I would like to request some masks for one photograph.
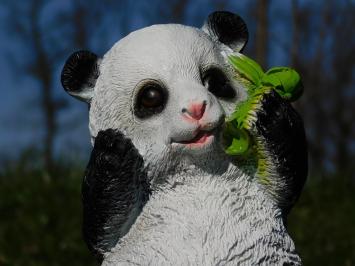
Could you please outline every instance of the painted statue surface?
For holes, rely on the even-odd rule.
[[[78,51],[70,56],[62,70],[62,85],[69,94],[89,104],[89,126],[93,148],[82,184],[84,218],[83,226],[84,238],[89,248],[103,265],[301,265],[301,260],[286,229],[287,215],[300,194],[307,175],[307,150],[302,120],[285,97],[280,96],[277,90],[265,89],[249,104],[240,121],[248,137],[248,151],[240,157],[235,149],[227,151],[227,121],[236,111],[236,107],[248,101],[250,95],[247,84],[236,77],[236,69],[231,65],[230,56],[240,54],[248,39],[248,32],[244,21],[236,14],[221,11],[212,13],[206,20],[201,29],[177,24],[154,25],[133,32],[120,40],[101,58],[88,51]],[[233,143],[239,144],[237,134]]]

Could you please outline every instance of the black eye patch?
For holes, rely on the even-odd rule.
[[[217,97],[227,99],[231,99],[235,98],[236,94],[235,89],[231,86],[230,82],[223,72],[219,69],[215,67],[213,67],[209,69],[203,74],[202,81],[209,91]]]
[[[158,113],[162,112],[166,104],[167,100],[167,91],[162,85],[157,82],[149,81],[141,87],[136,97],[134,108],[134,113],[137,117],[142,118],[146,118]]]

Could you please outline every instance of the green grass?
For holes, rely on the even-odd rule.
[[[66,166],[64,162],[55,170],[51,176],[40,170],[35,170],[19,162],[16,166],[3,170],[0,174],[0,265],[22,266],[63,265],[97,265],[82,239],[81,228],[82,213],[80,188],[84,166]],[[289,231],[303,260],[305,265],[355,265],[355,185],[335,176],[324,180],[310,178],[299,201],[289,216]]]
[[[20,168],[7,170],[0,177],[0,211],[1,215],[0,222],[0,265],[18,266],[23,265],[31,266],[54,265],[96,265],[82,239],[81,228],[81,217],[82,217],[80,188],[83,168],[68,168],[63,167],[57,169],[51,177],[42,171],[34,170],[25,170]]]
[[[288,229],[295,242],[297,249],[303,260],[304,265],[329,265],[333,266],[348,265],[355,265],[355,185],[346,179],[342,179],[339,175],[322,179],[323,180],[309,178],[308,182],[298,202],[295,207],[291,212],[288,219],[289,227]]]

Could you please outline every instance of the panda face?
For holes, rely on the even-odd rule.
[[[129,137],[142,155],[148,160],[153,158],[157,162],[167,161],[173,155],[179,154],[178,158],[199,155],[199,159],[210,157],[212,153],[222,151],[220,135],[225,116],[232,112],[237,102],[245,97],[245,91],[240,85],[235,83],[219,47],[207,34],[198,29],[181,25],[170,24],[166,25],[156,25],[133,32],[121,40],[105,55],[100,64],[100,75],[95,86],[90,109],[90,128],[93,139],[100,130],[111,128],[120,130]]]
[[[64,89],[73,96],[90,104],[89,125],[93,145],[98,132],[108,129],[118,130],[130,139],[151,169],[163,173],[170,169],[176,172],[179,166],[194,165],[215,169],[229,161],[221,144],[221,131],[225,117],[233,112],[237,102],[246,99],[246,93],[243,87],[234,80],[232,70],[227,62],[226,56],[231,53],[241,51],[248,40],[248,32],[245,23],[237,14],[221,11],[210,14],[201,29],[175,24],[155,25],[133,32],[119,41],[101,58],[88,51],[79,51],[72,54],[63,67],[61,78]]]

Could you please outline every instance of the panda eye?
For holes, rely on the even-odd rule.
[[[140,118],[144,118],[159,113],[164,109],[167,99],[167,95],[166,91],[159,83],[150,82],[142,86],[137,95],[135,104],[134,109],[135,115]]]
[[[213,67],[213,68],[208,69],[204,74],[202,79],[204,86],[207,86],[207,89],[217,97],[228,99],[231,99],[235,97],[236,93],[229,81],[223,72],[217,68]]]

